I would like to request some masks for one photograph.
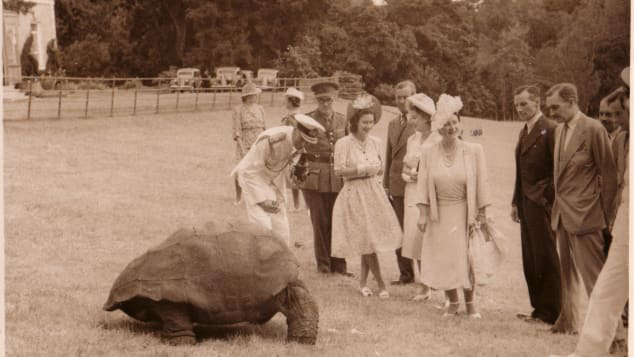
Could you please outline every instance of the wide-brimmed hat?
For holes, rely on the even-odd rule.
[[[304,100],[304,93],[293,87],[289,87],[285,93],[285,96],[290,97],[295,97],[302,101]]]
[[[370,94],[366,93],[361,93],[352,101],[348,104],[346,114],[347,121],[350,121],[353,115],[360,110],[367,109],[371,110],[374,115],[374,124],[378,123],[382,115],[382,107],[380,101],[374,96]]]
[[[325,132],[325,128],[318,122],[314,119],[309,116],[302,114],[297,113],[293,116],[297,124],[297,128],[302,138],[307,142],[315,145],[318,141],[317,137],[320,132],[323,133]]]
[[[436,108],[433,99],[423,93],[418,93],[411,96],[407,97],[406,101],[408,108],[415,107],[427,114],[431,116],[436,113]]]
[[[313,84],[311,87],[311,90],[317,98],[322,97],[332,97],[336,96],[339,86],[336,82],[330,81],[324,81]]]
[[[241,97],[260,94],[261,93],[261,89],[257,87],[254,83],[250,82],[242,86],[242,90]]]

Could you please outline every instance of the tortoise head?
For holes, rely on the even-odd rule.
[[[318,306],[306,287],[299,279],[288,284],[286,291],[286,298],[281,311],[286,315],[288,328],[287,337],[287,341],[292,342],[297,342],[305,344],[315,344],[318,332],[318,325],[319,319]]]

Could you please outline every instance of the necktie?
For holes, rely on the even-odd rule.
[[[526,123],[525,126],[521,133],[520,138],[521,141],[523,141],[528,134],[528,127]]]
[[[559,164],[561,165],[563,157],[565,151],[567,135],[568,128],[568,124],[566,122],[563,126],[562,131],[560,143],[559,158]]]

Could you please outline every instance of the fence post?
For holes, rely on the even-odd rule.
[[[212,109],[215,108],[216,96],[216,89],[213,88],[211,89],[213,93],[212,96]]]
[[[138,91],[138,87],[139,86],[135,85],[134,99],[133,110],[133,115],[136,115],[137,97]]]
[[[85,113],[84,117],[87,118],[88,116],[89,97],[89,88],[87,88],[86,93]]]
[[[29,94],[28,103],[27,120],[31,119],[30,118],[31,111],[32,93],[32,81],[33,80],[29,81]]]
[[[155,113],[159,113],[159,99],[161,88],[161,79],[159,79],[157,92],[156,101]]]
[[[59,90],[58,97],[58,113],[57,118],[60,119],[61,117],[61,112],[62,96],[62,92],[61,85]]]
[[[176,93],[176,109],[178,112],[179,106],[179,98],[180,90],[177,90]]]
[[[274,84],[276,85],[272,87],[271,92],[271,98],[270,105],[272,106],[274,102],[274,94],[277,89],[277,84]]]
[[[232,102],[232,98],[233,88],[229,88],[229,99],[228,104],[229,108],[231,108]]]
[[[114,103],[115,85],[115,81],[113,77],[112,82],[111,100],[110,113],[111,118],[113,115]]]
[[[195,97],[195,106],[194,111],[197,111],[198,103],[199,90],[195,88],[194,87],[195,94],[196,92]]]

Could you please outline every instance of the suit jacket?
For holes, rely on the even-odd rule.
[[[554,163],[553,173],[554,177],[555,197],[552,213],[552,229],[556,230],[560,221],[568,232],[578,235],[603,230],[611,220],[612,206],[615,201],[617,184],[615,163],[612,155],[607,132],[600,122],[587,117],[582,112],[579,120],[571,135],[568,146],[560,159],[559,154],[563,124],[559,124],[555,130]]]
[[[403,160],[406,152],[408,138],[415,132],[415,122],[412,120],[408,120],[406,126],[401,131],[400,119],[400,115],[391,120],[388,126],[388,137],[386,143],[386,154],[385,159],[386,163],[383,180],[383,186],[388,189],[389,194],[393,196],[404,196],[405,187],[405,183],[401,176],[403,164]]]
[[[329,192],[339,192],[343,184],[342,178],[334,175],[334,147],[337,140],[343,137],[347,134],[347,124],[345,116],[340,113],[334,112],[330,118],[316,110],[305,114],[316,120],[326,129],[325,133],[319,133],[317,138],[318,142],[315,144],[305,143],[305,148],[309,173],[305,181],[298,186],[302,189],[313,190],[326,193]]]
[[[621,131],[612,139],[612,151],[615,162],[617,173],[617,190],[615,202],[612,208],[613,212],[612,216],[613,220],[609,222],[609,226],[612,227],[619,207],[622,201],[622,195],[624,183],[624,176],[626,173],[626,166],[628,158],[629,148],[629,132]]]
[[[554,199],[553,174],[554,131],[556,124],[542,115],[536,122],[531,131],[522,139],[522,134],[525,129],[522,129],[515,152],[516,168],[516,178],[512,204],[521,208],[521,201],[526,198],[548,209],[552,206]],[[521,220],[523,220],[523,209],[517,209]]]
[[[458,143],[458,153],[463,153],[466,176],[467,218],[466,224],[471,224],[475,222],[477,216],[478,210],[491,204],[491,195],[489,185],[485,158],[483,150],[480,144],[476,143],[471,143],[460,140]],[[429,205],[429,216],[432,221],[438,221],[438,217],[437,196],[433,179],[433,169],[435,166],[435,160],[443,160],[443,155],[440,141],[438,143],[428,146],[424,146],[421,154],[419,175],[417,185],[415,203],[420,204]]]

